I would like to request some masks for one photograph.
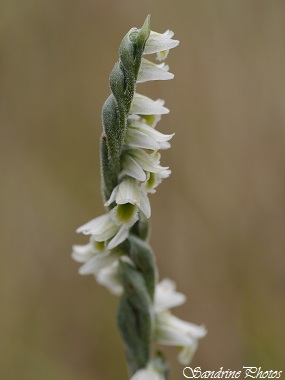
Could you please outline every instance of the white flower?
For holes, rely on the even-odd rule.
[[[166,169],[168,169],[168,167],[164,167],[160,166],[157,160],[157,158],[158,154],[160,158],[159,152],[156,156],[156,154],[149,154],[144,151],[141,149],[132,149],[127,151],[127,154],[131,156],[141,167],[143,170],[152,172],[156,173]]]
[[[140,181],[145,181],[147,177],[145,172],[142,168],[130,154],[129,156],[128,151],[121,157],[121,165],[122,167],[121,176],[128,175]]]
[[[105,248],[105,244],[94,241],[92,235],[88,244],[82,246],[78,245],[73,246],[72,257],[74,260],[83,264],[79,269],[79,274],[84,275],[94,275],[99,283],[106,286],[113,294],[121,294],[120,290],[122,288],[121,284],[115,283],[115,273],[113,273],[113,279],[111,282],[111,273],[115,267],[117,268],[119,258],[122,257],[122,253],[117,250],[112,252]]]
[[[141,187],[144,188],[146,192],[151,193],[155,193],[156,191],[156,187],[161,183],[163,179],[168,177],[171,173],[171,169],[170,171],[166,166],[166,168],[162,168],[162,170],[155,172],[147,172],[146,182],[145,180]],[[155,162],[157,166],[158,165],[160,164],[160,154],[159,152],[155,152],[151,154],[154,163]]]
[[[138,148],[136,149],[130,149],[125,152],[122,156],[121,161],[121,168],[122,166],[121,176],[128,175],[138,180],[143,182],[147,180],[146,172],[158,173],[168,169],[168,167],[164,167],[160,166],[157,160],[157,154],[148,154],[143,149]]]
[[[148,219],[151,213],[150,204],[146,192],[140,185],[137,180],[133,179],[134,178],[127,177],[118,185],[114,188],[111,195],[109,200],[105,203],[106,207],[115,202],[119,205],[123,205],[130,204],[134,206],[138,206]],[[117,206],[110,211],[118,218],[120,217],[118,213],[119,208]],[[132,214],[130,214],[130,218],[133,218]]]
[[[167,309],[173,307],[180,305],[185,302],[186,297],[182,294],[175,291],[175,283],[169,280],[165,280],[156,286],[154,306],[155,317],[154,338],[159,344],[181,347],[183,348],[178,357],[181,364],[186,365],[190,362],[197,348],[199,339],[205,336],[207,331],[204,326],[199,326],[195,324],[184,321],[172,315]]]
[[[158,64],[156,64],[143,58],[142,59],[141,64],[138,75],[137,82],[137,83],[141,83],[154,80],[169,80],[174,78],[173,74],[168,72],[169,68],[169,66],[164,63]]]
[[[130,110],[130,114],[145,115],[160,115],[169,113],[169,109],[163,106],[161,100],[159,99],[155,101],[143,95],[136,93],[135,92],[131,106]]]
[[[84,263],[79,269],[79,274],[84,275],[88,275],[93,274],[91,275],[97,276],[100,272],[103,269],[110,266],[119,259],[119,254],[108,251],[104,252],[106,253],[101,254],[97,254],[95,255]]]
[[[76,261],[81,263],[86,261],[95,255],[99,253],[101,253],[105,251],[105,246],[104,242],[96,242],[91,236],[89,244],[83,245],[74,245],[72,248],[72,258]]]
[[[174,34],[172,31],[168,30],[162,34],[155,32],[151,31],[150,35],[146,43],[145,49],[144,50],[144,54],[148,54],[157,53],[157,59],[159,60],[163,60],[167,57],[169,49],[171,49],[177,46],[178,46],[179,42],[178,40],[173,40],[172,38]]]
[[[158,366],[155,365],[155,361],[153,361],[149,363],[146,368],[140,369],[131,377],[131,380],[165,380],[165,378],[161,370]]]
[[[85,234],[86,235],[92,235],[93,240],[100,242],[107,242],[107,248],[110,250],[114,248],[124,241],[128,236],[129,230],[134,223],[135,223],[136,219],[134,218],[131,223],[126,225],[121,222],[120,224],[114,222],[111,213],[106,214],[98,217],[85,224],[77,229],[76,232]]]
[[[79,227],[76,231],[78,233],[82,233],[86,235],[93,235],[95,241],[104,241],[112,237],[118,230],[118,226],[117,226],[113,223],[112,219],[109,214],[105,214],[95,218],[83,225]]]
[[[186,300],[186,296],[185,295],[181,293],[176,291],[176,286],[175,282],[171,280],[166,278],[156,285],[155,291],[154,302],[154,307],[156,312],[164,311],[169,309],[170,308],[182,305]]]
[[[155,151],[159,149],[165,149],[170,147],[170,144],[166,145],[166,143],[175,135],[173,134],[168,135],[161,133],[145,123],[139,120],[130,120],[128,124],[128,128],[126,137],[125,142],[129,147],[136,148],[143,148],[153,150]]]
[[[118,274],[118,268],[119,260],[122,260],[131,264],[134,265],[130,258],[124,255],[124,252],[119,249],[116,249],[112,251],[106,249],[104,243],[97,243],[91,236],[89,244],[83,245],[73,245],[72,257],[74,260],[84,264],[79,269],[79,274],[84,275],[94,275],[98,283],[105,286],[111,293],[120,296],[123,292],[123,287]]]

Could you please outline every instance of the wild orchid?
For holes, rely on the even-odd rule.
[[[150,19],[148,15],[141,29],[132,28],[122,40],[119,50],[119,59],[115,64],[110,76],[111,94],[105,102],[102,112],[103,131],[100,144],[102,191],[106,213],[79,227],[76,231],[90,236],[89,241],[86,245],[73,247],[72,258],[82,264],[78,272],[83,275],[91,274],[95,276],[97,282],[105,286],[114,294],[120,297],[117,319],[119,329],[124,343],[131,380],[162,380],[168,377],[168,365],[161,353],[151,354],[151,343],[180,347],[179,361],[184,365],[189,363],[197,347],[198,340],[207,334],[205,328],[176,318],[168,309],[185,303],[186,297],[176,291],[174,282],[168,279],[158,282],[158,271],[153,253],[149,243],[149,221],[151,214],[149,196],[154,193],[161,182],[171,174],[169,168],[160,164],[160,151],[170,148],[170,141],[173,135],[160,133],[155,127],[163,115],[169,113],[162,99],[153,100],[136,92],[136,88],[139,83],[156,80],[168,80],[174,77],[164,62],[170,49],[177,47],[180,42],[172,38],[174,33],[168,30],[162,34],[150,31]],[[154,53],[161,63],[154,63],[144,57]]]

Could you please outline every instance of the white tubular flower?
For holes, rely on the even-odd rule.
[[[140,129],[133,128],[129,125],[127,132],[125,140],[126,145],[131,148],[142,148],[156,151],[156,150],[160,149],[160,146],[154,138],[139,130]]]
[[[154,302],[154,307],[156,312],[164,311],[169,309],[170,308],[182,305],[186,301],[186,297],[185,295],[181,293],[176,291],[176,286],[175,282],[171,280],[166,278],[156,285],[155,291]]]
[[[104,252],[106,253],[95,255],[84,263],[79,269],[79,274],[84,275],[91,275],[97,276],[101,270],[111,265],[118,260],[119,256],[117,253],[112,253],[108,251]]]
[[[114,188],[111,194],[110,198],[105,204],[105,206],[109,206],[111,203],[115,202],[118,204],[123,204],[127,203],[136,204],[139,202],[140,192],[138,185],[136,181],[130,178],[125,178],[121,183]]]
[[[153,361],[149,363],[146,368],[140,369],[131,377],[131,380],[165,380],[165,377],[162,372],[160,368],[156,366],[154,361]]]
[[[130,114],[143,115],[157,115],[168,114],[170,110],[163,106],[161,100],[159,99],[155,101],[143,95],[136,93],[134,96],[131,106],[130,110]]]
[[[166,149],[170,147],[170,144],[167,142],[175,135],[173,134],[167,135],[159,132],[150,126],[143,122],[139,120],[133,120],[129,121],[127,133],[125,142],[129,147],[136,148],[143,148],[153,150],[155,151],[159,149]]]
[[[118,265],[118,261],[122,254],[120,251],[112,251],[112,252],[105,248],[105,243],[96,242],[91,236],[89,243],[81,246],[77,245],[73,246],[72,256],[75,261],[82,263],[84,263],[79,269],[79,274],[84,275],[92,275],[96,278],[98,283],[105,285],[113,294],[122,295],[122,285],[120,284],[117,272]]]
[[[98,217],[85,224],[77,229],[76,232],[85,234],[86,235],[92,235],[93,240],[97,242],[107,242],[107,249],[111,250],[117,246],[125,240],[128,236],[129,230],[136,221],[137,219],[134,217],[130,223],[124,225],[122,221],[119,223],[115,223],[110,213],[103,215]]]
[[[145,191],[138,183],[134,178],[127,177],[118,185],[114,189],[109,200],[104,204],[108,207],[111,203],[116,202],[118,206],[117,206],[111,210],[111,214],[115,215],[116,219],[120,221],[122,217],[120,213],[123,207],[118,205],[124,205],[130,211],[128,215],[125,212],[124,217],[127,223],[127,216],[131,219],[133,218],[133,214],[137,212],[137,208],[138,206],[148,219],[151,213],[150,204],[147,195]],[[132,205],[133,207],[129,206]]]
[[[183,294],[176,292],[175,287],[175,283],[169,280],[165,280],[156,286],[154,306],[155,318],[155,325],[154,338],[159,344],[182,347],[182,350],[178,356],[178,359],[182,365],[186,365],[190,362],[197,348],[199,339],[205,336],[207,332],[204,326],[199,326],[195,324],[184,321],[172,315],[167,309],[180,305],[185,302],[186,298]]]
[[[157,155],[147,153],[141,149],[131,149],[126,152],[126,154],[127,154],[145,171],[157,173],[166,169],[168,169],[168,167],[164,167],[160,166],[156,159]],[[159,157],[161,156],[158,153]]]
[[[169,50],[179,45],[179,41],[177,40],[173,40],[172,38],[174,34],[172,31],[168,30],[162,34],[155,32],[151,31],[150,35],[146,43],[146,45],[144,50],[144,54],[150,54],[157,53],[157,59],[159,60],[163,60],[167,57]]]
[[[76,230],[77,233],[82,233],[86,235],[93,235],[94,240],[98,241],[100,242],[105,241],[114,236],[118,230],[118,226],[117,226],[113,223],[112,219],[109,214],[105,214],[95,218],[87,223],[83,225]]]
[[[137,83],[141,83],[154,80],[169,80],[174,78],[173,74],[168,72],[169,68],[169,66],[164,64],[165,63],[157,64],[156,64],[143,58],[141,62],[141,64],[140,69],[138,74]]]
[[[141,182],[143,182],[140,189],[148,193],[154,193],[157,186],[161,183],[162,179],[167,178],[171,172],[168,167],[162,167],[160,164],[160,154],[156,151],[150,155],[143,150],[139,148],[137,149],[130,149],[126,151],[122,157],[121,162],[122,171],[121,172],[121,176],[127,175]]]
[[[105,246],[104,242],[98,242],[94,241],[91,236],[89,244],[83,245],[74,245],[72,248],[72,258],[76,261],[80,263],[86,262],[89,259],[95,255],[99,253],[103,253],[105,250]]]
[[[121,160],[122,171],[120,172],[121,176],[127,175],[136,179],[143,182],[147,179],[146,173],[145,172],[142,168],[136,161],[133,157],[126,152],[122,157]]]
[[[156,191],[156,187],[161,183],[163,179],[168,177],[171,173],[171,172],[172,171],[167,168],[163,168],[163,169],[157,172],[147,172],[147,176],[146,181],[142,184],[142,188],[144,188],[147,193],[155,193]],[[160,154],[157,152],[155,152],[151,154],[151,156],[154,162],[158,165],[159,165],[160,161]]]

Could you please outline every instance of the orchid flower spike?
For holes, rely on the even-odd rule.
[[[140,29],[132,28],[122,40],[119,50],[119,59],[115,64],[109,79],[111,93],[103,105],[102,114],[103,131],[100,143],[100,155],[103,203],[105,207],[105,213],[82,225],[76,232],[89,236],[89,242],[84,245],[73,245],[72,258],[81,264],[78,272],[82,275],[93,275],[97,282],[105,287],[113,294],[120,297],[117,316],[117,323],[124,345],[131,380],[165,380],[168,376],[168,365],[162,354],[151,355],[151,346],[153,342],[164,345],[178,346],[181,350],[178,360],[183,364],[188,364],[197,348],[198,340],[207,333],[204,327],[183,321],[172,315],[169,309],[185,302],[186,298],[182,293],[177,292],[173,281],[167,279],[158,283],[158,271],[154,255],[149,244],[149,220],[151,216],[150,196],[157,191],[159,184],[171,174],[169,167],[161,165],[161,151],[168,149],[174,133],[163,133],[156,129],[158,122],[170,112],[162,99],[152,99],[135,91],[141,83],[152,81],[173,79],[174,75],[169,70],[169,66],[164,62],[170,50],[178,46],[180,41],[173,39],[174,33],[169,30],[161,34],[150,30],[150,17],[148,16]],[[155,63],[144,56],[153,54],[161,63]]]

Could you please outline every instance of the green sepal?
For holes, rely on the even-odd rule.
[[[150,33],[150,15],[148,15],[145,20],[143,25],[139,31],[137,35],[136,42],[136,48],[135,67],[135,76],[137,79],[139,68],[140,68],[141,60],[145,46],[146,42],[149,37]]]
[[[154,297],[154,293],[156,280],[156,269],[155,257],[149,244],[133,235],[130,235],[128,239],[130,243],[130,257],[133,262],[142,275],[144,279],[145,285],[151,300],[153,301]]]
[[[120,63],[120,67],[124,76],[124,90],[125,110],[128,115],[135,90],[136,78],[135,73],[134,62],[135,58],[134,45],[130,38],[131,34],[135,32],[131,29],[122,40],[119,50]]]
[[[120,332],[126,347],[126,352],[130,369],[132,374],[141,368],[143,368],[147,365],[149,358],[149,349],[151,340],[152,328],[152,317],[150,297],[146,288],[143,276],[133,267],[128,263],[121,261],[119,263],[119,273],[124,289],[124,293],[119,304],[117,319]]]

